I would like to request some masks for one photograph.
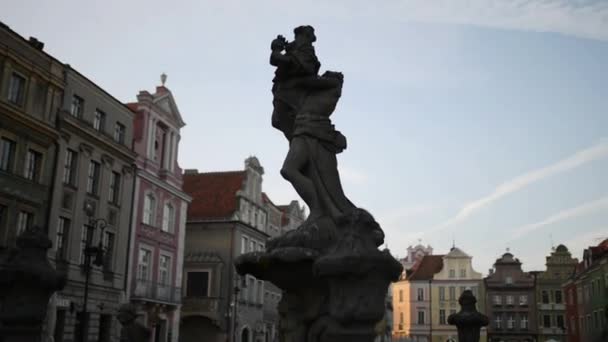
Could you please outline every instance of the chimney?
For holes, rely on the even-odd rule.
[[[30,45],[36,49],[42,51],[44,47],[44,43],[40,41],[36,38],[34,37],[30,37],[28,42],[29,42]]]

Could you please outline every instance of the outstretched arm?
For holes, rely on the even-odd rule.
[[[285,48],[287,44],[287,40],[282,36],[278,34],[277,38],[272,41],[271,46],[271,50],[272,50],[270,58],[270,64],[276,67],[286,65],[290,63],[290,58],[282,54],[282,52]]]

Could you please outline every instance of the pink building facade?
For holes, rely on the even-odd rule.
[[[180,130],[185,124],[182,119],[172,94],[164,85],[165,76],[163,74],[163,85],[156,88],[156,92],[152,94],[147,91],[141,91],[137,97],[137,102],[128,104],[129,108],[134,112],[134,140],[133,147],[138,156],[136,162],[137,167],[133,197],[133,213],[131,225],[129,268],[127,295],[131,303],[137,305],[142,322],[152,330],[151,342],[178,342],[179,330],[185,227],[187,208],[191,198],[182,191],[182,171],[177,162],[178,148],[180,137]]]

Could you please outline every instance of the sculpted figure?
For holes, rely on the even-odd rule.
[[[337,168],[336,154],[342,152],[346,147],[346,138],[331,125],[330,117],[334,110],[340,97],[343,83],[343,75],[337,72],[327,71],[322,76],[318,75],[320,64],[315,54],[312,44],[316,39],[313,28],[309,26],[300,26],[294,30],[295,38],[294,42],[288,42],[281,35],[272,41],[270,63],[277,68],[273,82],[274,108],[272,119],[273,127],[281,130],[289,141],[290,147],[281,171],[282,176],[291,183],[310,209],[309,220],[315,220],[325,215],[335,220],[356,208],[345,195],[342,188]]]
[[[122,304],[118,311],[117,318],[122,325],[120,339],[121,342],[148,342],[151,335],[151,331],[140,323],[136,321],[137,316],[135,307],[131,304]]]

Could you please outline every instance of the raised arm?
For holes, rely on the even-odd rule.
[[[270,64],[276,67],[286,65],[290,63],[290,58],[282,53],[282,52],[287,44],[287,40],[283,36],[279,35],[277,38],[272,41],[271,46]]]

